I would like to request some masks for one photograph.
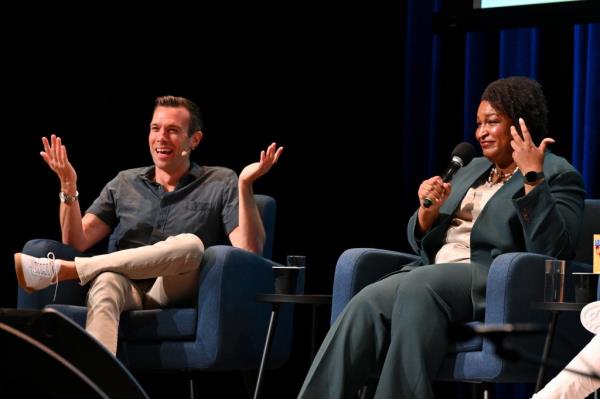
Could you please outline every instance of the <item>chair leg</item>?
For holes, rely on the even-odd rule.
[[[189,373],[189,385],[190,399],[198,399],[199,395],[196,378],[195,378],[193,373]]]
[[[372,378],[370,379],[369,379],[366,385],[361,388],[358,392],[356,396],[359,399],[373,399],[374,397],[377,385],[378,379]]]
[[[483,392],[483,398],[486,399],[494,399],[495,397],[494,385],[489,383],[483,382],[481,385]]]
[[[493,384],[482,382],[484,383],[468,383],[471,389],[470,397],[473,399],[494,399],[495,397],[494,385]]]
[[[242,370],[241,372],[243,377],[244,385],[248,395],[248,398],[251,399],[253,398],[255,389],[256,388],[257,372],[254,370]]]
[[[471,386],[472,387],[471,396],[472,399],[488,399],[487,396],[487,392],[484,386],[480,383],[472,383]]]

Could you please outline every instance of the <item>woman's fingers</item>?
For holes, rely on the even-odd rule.
[[[552,138],[544,138],[540,144],[539,149],[543,152],[545,151],[548,145],[553,143],[556,141]]]

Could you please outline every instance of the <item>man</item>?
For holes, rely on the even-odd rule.
[[[157,97],[148,139],[154,166],[122,171],[104,187],[100,195],[82,216],[78,200],[76,171],[69,162],[66,149],[59,137],[43,138],[44,151],[40,154],[60,179],[60,219],[63,244],[37,240],[33,245],[54,247],[47,258],[35,258],[25,254],[15,253],[15,267],[19,283],[25,291],[32,292],[65,280],[77,280],[82,284],[91,283],[87,298],[88,313],[85,329],[100,341],[111,353],[116,354],[120,313],[125,310],[171,306],[192,300],[197,288],[199,268],[204,248],[229,241],[232,245],[258,254],[262,253],[265,233],[253,194],[253,183],[276,163],[284,149],[274,143],[260,153],[260,160],[245,167],[238,178],[233,171],[225,168],[200,166],[190,161],[191,152],[199,145],[203,137],[201,116],[197,105],[183,97]],[[109,235],[109,254],[87,257],[82,253]],[[55,260],[54,252],[70,254]]]

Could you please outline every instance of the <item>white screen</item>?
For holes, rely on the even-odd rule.
[[[526,5],[541,4],[554,3],[574,1],[583,1],[581,0],[479,0],[475,2],[480,4],[480,8],[492,8],[512,6]]]

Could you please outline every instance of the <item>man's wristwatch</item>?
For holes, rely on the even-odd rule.
[[[69,204],[78,200],[79,193],[76,190],[75,195],[71,195],[64,193],[66,192],[60,191],[59,194],[60,202],[62,203]]]
[[[545,173],[541,172],[530,171],[525,174],[525,180],[527,184],[533,184],[544,178],[544,174]]]

